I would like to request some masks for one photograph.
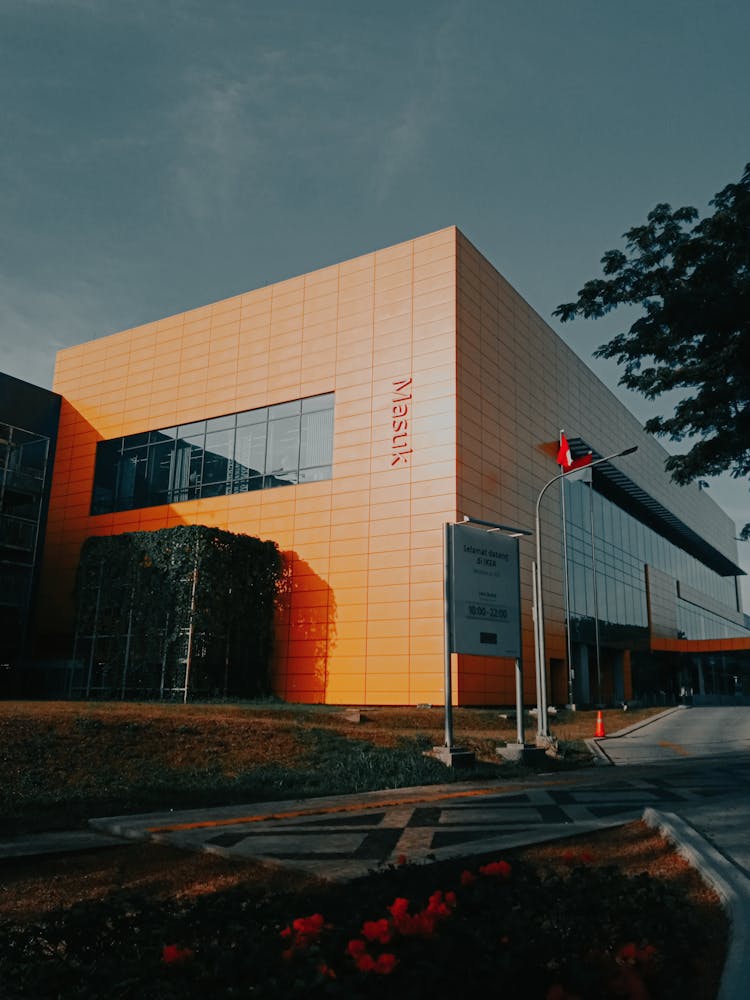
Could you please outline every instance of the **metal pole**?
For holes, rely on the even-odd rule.
[[[535,670],[536,692],[537,722],[537,737],[543,736],[542,723],[543,712],[542,707],[542,694],[543,680],[541,666],[544,660],[542,617],[540,613],[539,602],[538,567],[535,560],[532,565],[533,611],[535,650]]]
[[[593,489],[593,480],[590,485],[590,528],[591,546],[594,610],[595,649],[597,688],[597,703],[601,703],[601,676],[598,598],[596,563],[596,554],[594,524]]]
[[[520,659],[515,659],[516,689],[516,708],[517,730],[517,743],[523,747],[525,741],[523,713],[524,711],[523,694],[523,673]]]
[[[121,687],[121,700],[125,700],[126,685],[132,638],[132,624],[134,597],[134,588],[132,588],[130,598],[130,605],[128,613],[128,629],[126,639]]]
[[[543,600],[541,564],[540,515],[539,510],[541,499],[550,483],[548,483],[539,495],[536,506],[535,521],[536,567],[535,577],[536,581],[536,601],[537,621],[536,626],[538,635],[537,644],[537,683],[538,737],[543,740],[548,738],[546,675],[546,657],[544,627]]]
[[[566,641],[568,675],[568,701],[570,709],[575,710],[574,697],[574,670],[572,656],[572,640],[570,622],[570,590],[568,556],[567,529],[565,498],[565,480],[561,479],[560,483],[561,489],[561,506],[563,553]]]
[[[450,584],[452,564],[451,555],[451,525],[446,522],[444,526],[444,669],[445,732],[445,747],[449,750],[453,749],[454,743],[452,709],[451,644],[451,623],[450,619],[451,597],[451,588]]]
[[[196,542],[195,563],[192,578],[192,582],[191,601],[187,651],[184,684],[184,691],[183,702],[187,703],[188,699],[189,681],[192,662],[195,614],[196,610],[196,598],[198,574],[197,562],[198,556]]]
[[[86,690],[86,698],[90,697],[94,659],[96,650],[96,644],[98,636],[98,628],[101,592],[104,570],[104,559],[102,558],[100,562],[95,609],[93,629],[91,637],[91,642]]]

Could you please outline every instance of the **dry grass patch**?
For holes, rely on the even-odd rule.
[[[458,775],[423,757],[421,752],[444,742],[443,708],[363,708],[358,722],[343,708],[279,703],[189,704],[67,702],[0,702],[0,763],[4,775],[0,793],[0,832],[80,826],[91,816],[351,792],[455,780]],[[515,720],[494,709],[457,709],[454,713],[455,740],[476,753],[478,765],[460,778],[487,780],[516,773],[496,755],[498,744],[516,739]],[[552,732],[564,740],[562,766],[585,765],[591,758],[580,740],[593,734],[594,713],[561,713],[551,721]],[[604,718],[608,733],[659,710],[653,709],[636,712],[607,711]],[[537,726],[532,716],[526,720],[526,739],[533,739]]]

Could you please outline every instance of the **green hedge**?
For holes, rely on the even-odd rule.
[[[74,663],[69,693],[88,696],[155,697],[174,698],[226,696],[251,697],[269,693],[275,596],[282,576],[282,559],[276,543],[200,525],[88,538],[83,547],[76,580],[76,629]]]

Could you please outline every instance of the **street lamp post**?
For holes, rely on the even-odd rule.
[[[537,743],[543,745],[551,740],[548,727],[546,660],[543,606],[543,595],[541,564],[540,505],[543,497],[549,487],[580,470],[580,468],[559,474],[547,482],[538,495],[535,510],[535,545],[536,549],[535,590],[534,594],[535,604],[535,642],[537,689]],[[582,468],[588,469],[613,459],[629,455],[638,450],[638,446],[632,446],[616,453],[596,459]]]

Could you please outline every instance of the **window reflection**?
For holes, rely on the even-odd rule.
[[[131,435],[98,444],[91,509],[92,514],[98,514],[313,481],[331,478],[334,395],[324,395],[168,428]]]
[[[583,623],[592,621],[595,613],[590,510],[593,502],[594,516],[598,615],[602,629],[624,627],[647,629],[648,623],[645,565],[650,565],[732,609],[735,605],[735,583],[733,577],[722,577],[685,551],[676,546],[596,492],[592,493],[585,483],[568,483],[566,487],[566,504],[569,594],[572,629],[579,630]],[[716,614],[678,600],[679,629],[686,638],[713,638],[744,634],[743,628]]]

